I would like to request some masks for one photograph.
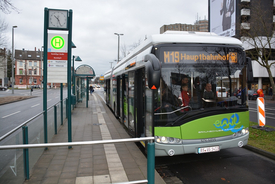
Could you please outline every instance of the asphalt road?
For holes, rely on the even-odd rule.
[[[35,96],[35,98],[31,98],[26,100],[16,102],[3,105],[0,106],[0,137],[2,136],[16,127],[32,117],[42,112],[43,110],[43,90],[41,89],[34,89],[32,96]],[[47,92],[47,104],[48,108],[52,106],[60,101],[60,89],[48,89]],[[30,95],[30,91],[28,90],[15,90],[14,92],[14,96],[28,96]],[[0,96],[1,97],[5,95],[7,96],[12,95],[11,90],[9,91],[1,91]],[[67,89],[63,89],[63,98],[65,99],[67,96]]]
[[[176,177],[180,179],[184,184],[194,184],[196,183],[211,184],[215,183],[220,184],[226,183],[235,184],[274,184],[275,178],[275,164],[274,160],[268,159],[243,148],[234,148],[230,149],[222,150],[220,152],[212,153],[200,154],[202,155],[192,154],[179,156],[169,157],[156,157],[156,168],[159,173],[165,178],[170,177]]]

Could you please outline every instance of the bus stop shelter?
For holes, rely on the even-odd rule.
[[[74,82],[73,90],[73,94],[76,95],[76,101],[81,103],[86,96],[86,108],[88,108],[89,92],[89,81],[95,77],[95,73],[92,67],[86,64],[84,64],[79,66],[78,66],[75,71],[73,78]]]

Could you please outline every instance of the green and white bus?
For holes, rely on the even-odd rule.
[[[138,137],[155,136],[155,156],[168,156],[196,153],[196,154],[219,151],[226,148],[241,147],[247,144],[249,135],[249,115],[246,91],[247,77],[251,77],[251,71],[247,69],[251,64],[250,59],[246,57],[242,44],[238,39],[218,36],[213,33],[170,31],[163,34],[149,36],[142,44],[120,61],[110,70],[105,73],[104,77],[106,89],[106,103],[124,126],[132,137]],[[227,95],[223,96],[217,95],[216,88],[225,88]],[[242,89],[242,95],[239,100],[233,93],[237,89]],[[146,146],[146,142],[142,144]]]

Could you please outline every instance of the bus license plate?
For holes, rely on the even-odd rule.
[[[199,155],[200,153],[204,153],[215,152],[220,151],[220,150],[219,146],[214,146],[212,147],[207,147],[199,148],[198,151]]]

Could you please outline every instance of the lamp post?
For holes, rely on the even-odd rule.
[[[80,57],[79,56],[74,56],[73,54],[73,95],[75,95],[75,75],[74,62],[75,61],[81,62],[82,61]],[[74,58],[76,57],[76,59]]]
[[[14,28],[17,28],[17,26],[13,26],[12,29],[12,94],[14,94],[14,61],[15,63],[14,58]]]
[[[119,54],[120,40],[120,36],[123,36],[123,34],[115,33],[114,34],[118,36],[118,57],[117,62],[119,62]]]

